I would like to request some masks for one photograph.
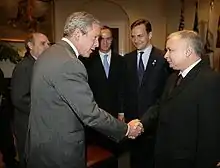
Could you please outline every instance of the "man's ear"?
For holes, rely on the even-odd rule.
[[[149,39],[153,38],[152,37],[152,32],[149,32]]]
[[[79,39],[81,35],[82,37],[82,33],[80,29],[76,28],[74,32],[73,33],[73,37],[77,42]]]
[[[187,47],[186,51],[185,52],[186,57],[189,57],[192,53],[192,48],[191,47]]]
[[[28,42],[27,45],[31,51],[33,48],[33,43],[32,42]]]

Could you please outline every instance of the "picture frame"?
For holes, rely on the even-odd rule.
[[[24,41],[30,33],[35,32],[39,32],[45,34],[52,43],[55,41],[54,20],[54,0],[8,0],[6,1],[0,1],[0,7],[1,13],[4,17],[0,17],[0,40],[4,41],[15,42],[24,42]]]

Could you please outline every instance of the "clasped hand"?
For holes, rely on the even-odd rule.
[[[141,124],[140,120],[136,119],[131,121],[127,124],[129,128],[128,135],[127,134],[128,138],[133,139],[134,139],[142,133],[144,132],[144,129],[142,123]]]

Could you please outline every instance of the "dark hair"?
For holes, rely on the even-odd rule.
[[[136,20],[136,21],[132,23],[131,28],[131,30],[135,27],[140,25],[143,24],[145,25],[146,31],[148,33],[152,32],[152,28],[151,24],[148,20],[144,19],[140,19]]]
[[[113,39],[112,29],[109,27],[105,25],[101,27],[101,31],[102,30],[106,29],[109,30],[111,33]],[[99,36],[99,44],[100,42],[102,38],[103,37]]]
[[[111,32],[112,40],[111,47],[110,47],[113,52],[115,48],[114,49],[115,41],[113,35],[112,28],[108,26],[105,25],[101,27],[101,30],[105,30],[106,29],[110,31]],[[101,35],[99,38],[99,45],[100,43],[102,39]],[[97,47],[99,48],[101,46]]]

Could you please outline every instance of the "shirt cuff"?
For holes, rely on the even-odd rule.
[[[130,127],[127,123],[127,131],[125,135],[127,137],[130,131]]]

